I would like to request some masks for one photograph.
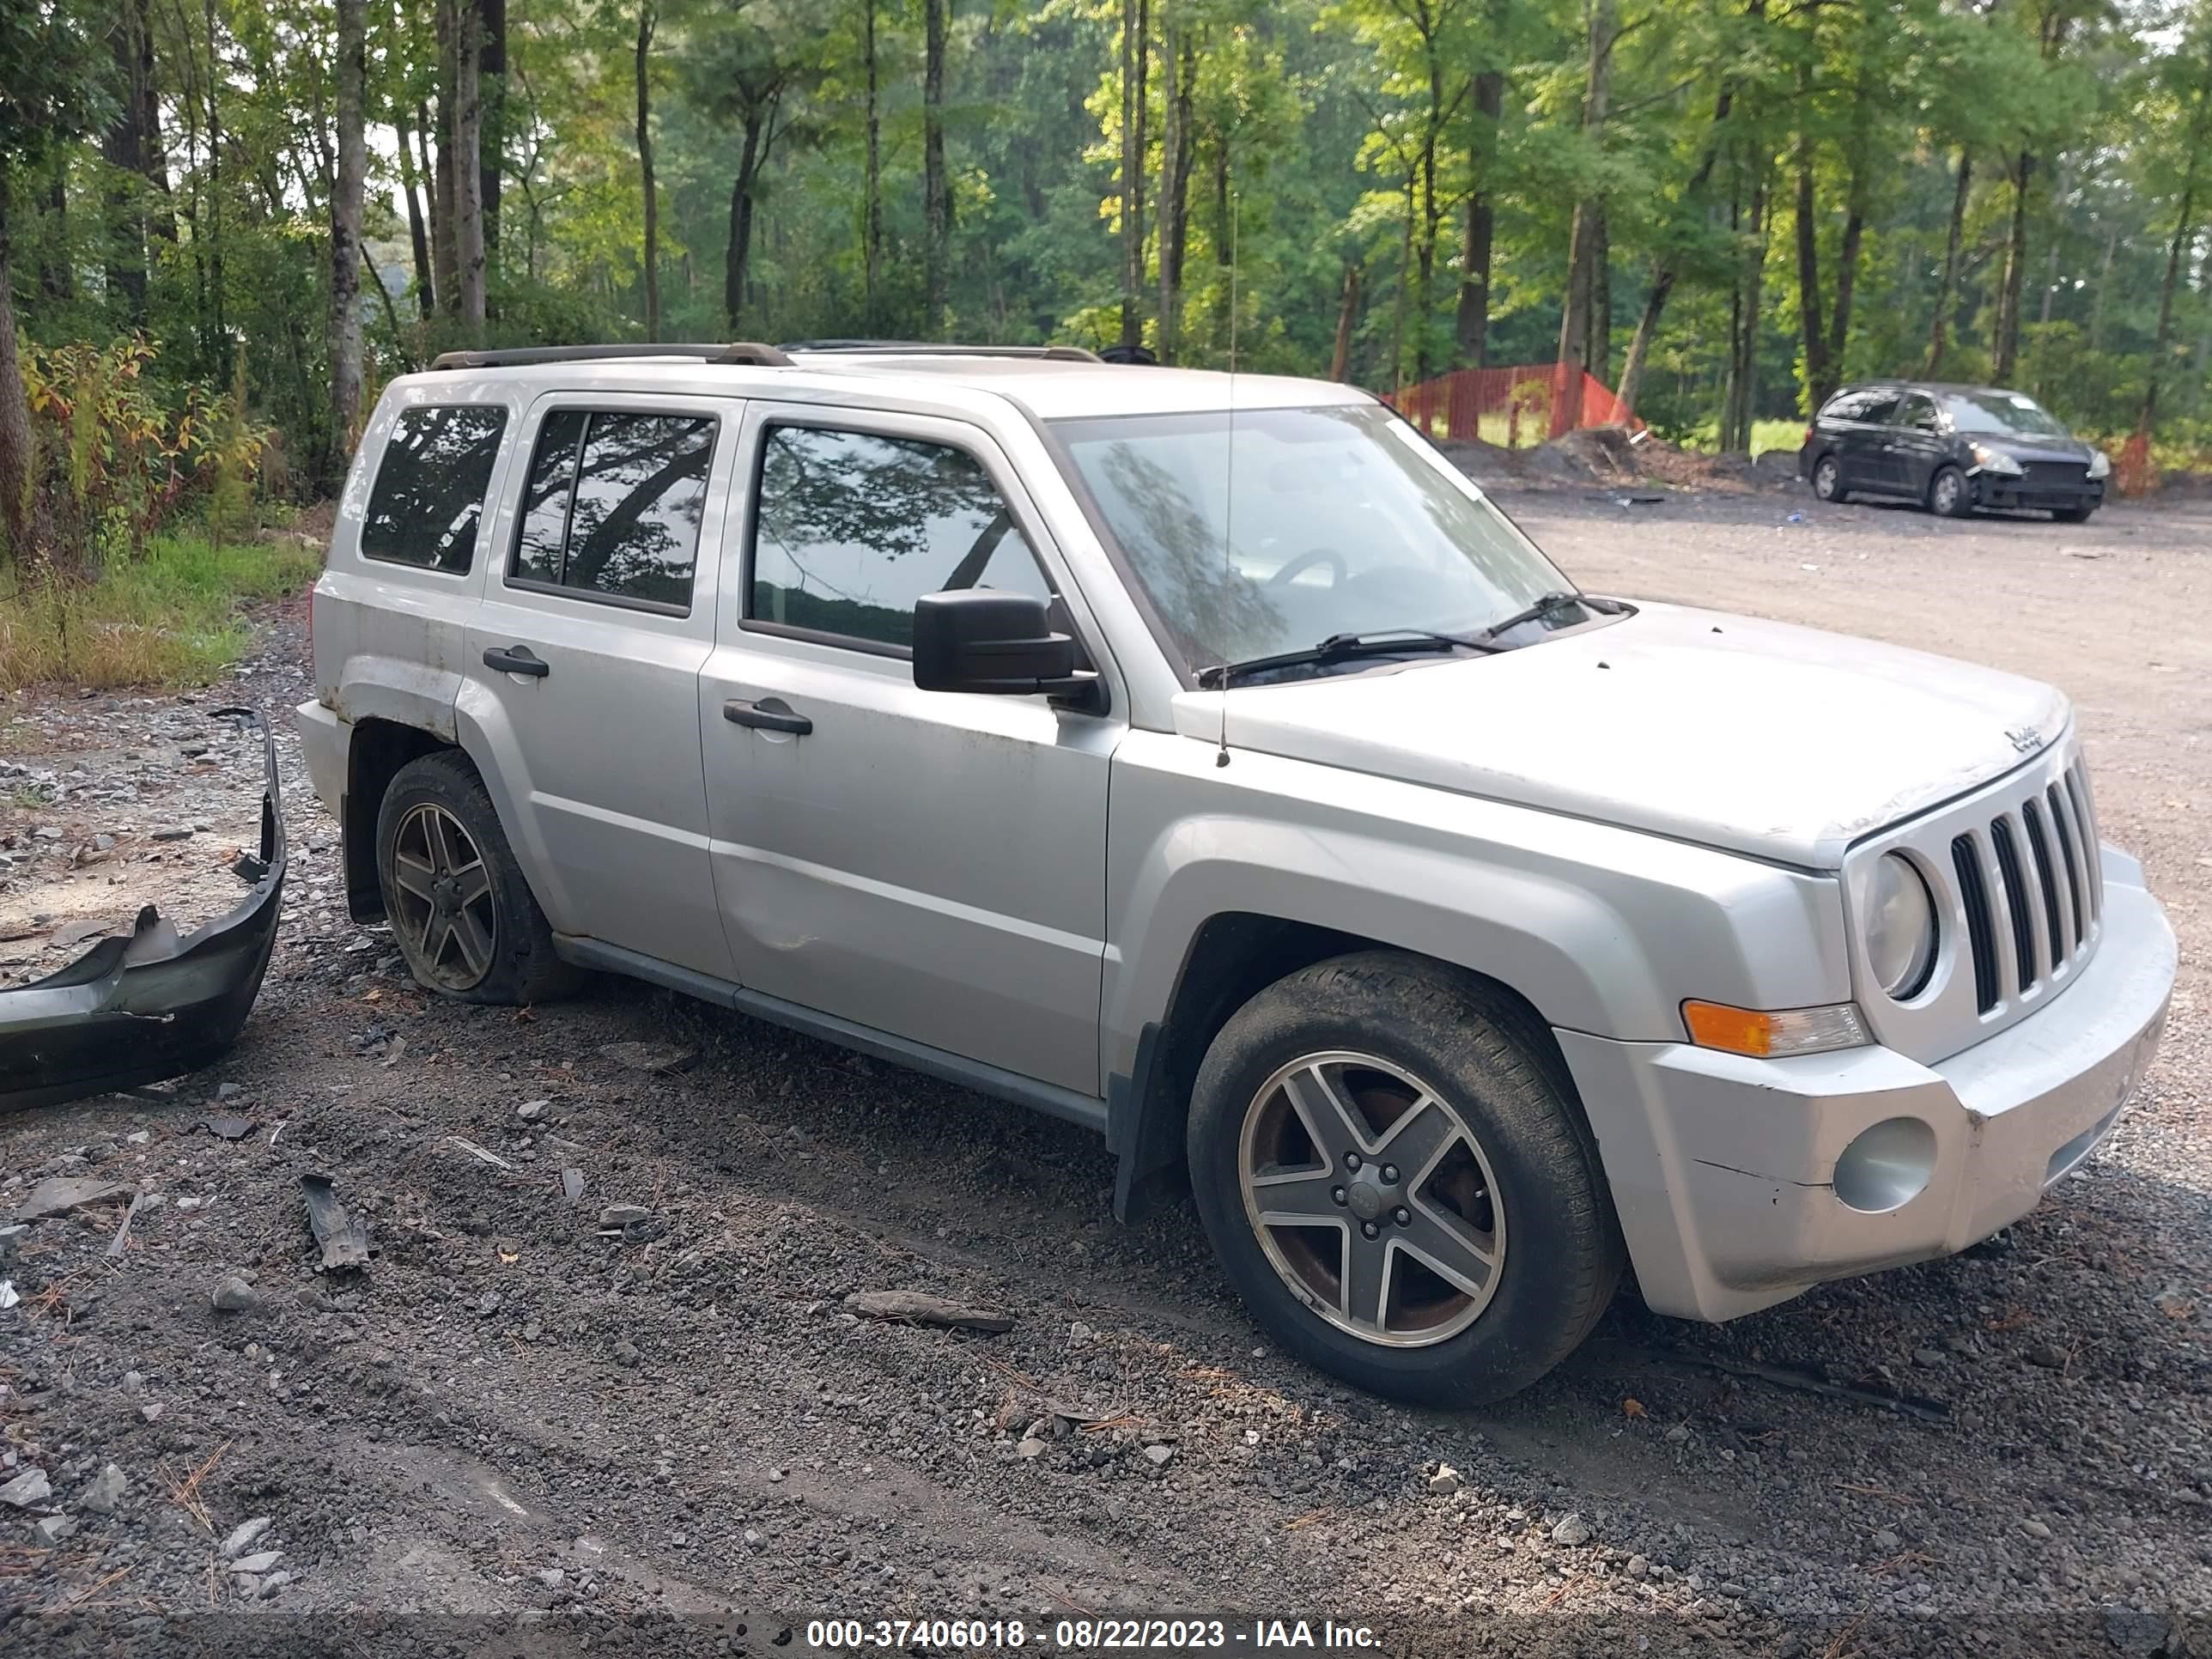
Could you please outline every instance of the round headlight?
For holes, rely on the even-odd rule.
[[[1933,897],[1919,870],[1905,857],[1892,852],[1882,856],[1874,872],[1866,932],[1868,952],[1877,982],[1890,997],[1903,1001],[1923,988],[1935,963],[1937,942],[1937,921]]]

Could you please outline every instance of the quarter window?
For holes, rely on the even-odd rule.
[[[717,423],[714,417],[556,410],[542,423],[524,495],[509,581],[682,611],[690,606],[700,527]]]
[[[1048,600],[1054,598],[1033,551],[982,465],[964,450],[929,441],[827,428],[770,427],[763,440],[747,615],[757,622],[901,648],[911,647],[914,604],[926,593],[988,586]]]
[[[385,447],[361,531],[360,550],[365,558],[458,574],[468,572],[507,416],[504,407],[470,406],[415,406],[400,413]]]

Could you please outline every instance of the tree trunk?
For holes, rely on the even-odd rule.
[[[2137,426],[2137,435],[2146,448],[2154,429],[2162,373],[2171,344],[2175,296],[2185,262],[2196,240],[2195,211],[2201,161],[2212,137],[2212,94],[2200,89],[2190,131],[2185,178],[2161,288],[2157,328],[2146,374],[2145,392]]]
[[[1803,112],[1794,143],[1796,261],[1798,278],[1801,336],[1803,343],[1806,388],[1811,408],[1816,411],[1834,384],[1820,292],[1813,141],[1810,134],[1811,70],[1809,64],[1800,67],[1798,83],[1799,106]]]
[[[147,315],[148,267],[146,194],[147,136],[143,124],[150,105],[153,54],[148,0],[122,0],[112,27],[111,45],[118,94],[115,111],[102,137],[102,158],[119,176],[106,192],[107,246],[106,284],[111,299],[119,298],[128,327],[143,328]]]
[[[1605,240],[1601,201],[1584,195],[1575,203],[1571,228],[1568,274],[1557,356],[1566,404],[1553,410],[1553,434],[1581,423],[1581,375],[1591,361],[1601,246]],[[1595,0],[1590,9],[1584,98],[1582,104],[1581,129],[1594,142],[1607,118],[1611,52],[1617,27],[1616,0]]]
[[[1180,238],[1173,226],[1183,213],[1186,179],[1183,125],[1188,112],[1183,106],[1188,94],[1182,77],[1182,46],[1171,14],[1171,0],[1161,0],[1162,58],[1164,75],[1161,181],[1158,199],[1158,318],[1157,328],[1158,356],[1162,362],[1172,362],[1176,343],[1180,276]]]
[[[1589,289],[1589,319],[1585,343],[1585,366],[1589,373],[1602,382],[1610,380],[1611,319],[1612,299],[1608,221],[1602,200],[1594,204]]]
[[[204,198],[208,224],[208,290],[211,315],[211,356],[222,382],[228,386],[233,377],[234,352],[227,325],[222,231],[222,133],[218,89],[222,79],[216,68],[219,58],[216,0],[205,0],[204,20],[209,72],[206,87],[208,181]]]
[[[753,190],[759,165],[764,121],[757,115],[745,120],[739,165],[732,186],[724,279],[724,307],[732,337],[738,337],[742,332],[739,325],[748,275],[754,216]]]
[[[1487,175],[1497,154],[1498,125],[1502,114],[1504,77],[1501,70],[1486,69],[1475,76],[1473,88],[1477,128],[1468,150],[1473,186],[1467,200],[1460,290],[1455,320],[1455,335],[1461,356],[1473,367],[1486,365],[1495,222],[1494,198]]]
[[[2094,356],[2101,350],[2106,299],[2111,283],[2119,232],[2115,224],[2108,231],[2106,245],[2102,258],[2097,289],[2093,300],[2087,343],[2088,351]]]
[[[864,0],[864,55],[866,97],[863,231],[864,274],[864,321],[871,333],[879,327],[880,305],[879,294],[883,228],[880,161],[880,118],[877,37],[878,0]],[[735,205],[733,202],[732,234],[735,229]],[[735,311],[730,314],[734,330]]]
[[[0,556],[18,568],[31,553],[29,487],[32,450],[27,396],[17,359],[16,325],[12,296],[12,234],[7,168],[0,166]]]
[[[1923,374],[1932,379],[1939,374],[1947,348],[1950,312],[1954,303],[1964,227],[1972,178],[1972,153],[1962,147],[1957,165],[1954,201],[1949,220],[1945,254],[1936,295]]]
[[[660,319],[657,191],[650,126],[649,55],[657,18],[654,4],[649,0],[639,10],[635,57],[635,139],[640,162],[643,209],[643,267],[646,339],[650,342],[659,340]]]
[[[331,210],[331,276],[328,348],[331,382],[331,431],[323,473],[325,491],[335,495],[343,482],[359,416],[363,379],[362,343],[358,286],[364,253],[362,239],[367,158],[364,126],[366,0],[336,0],[337,173]]]
[[[431,126],[427,109],[417,103],[417,132],[428,190],[428,208],[434,277],[434,292],[438,308],[447,314],[457,313],[459,302],[457,242],[455,234],[452,160],[453,145],[449,127],[441,127],[434,158],[430,146]],[[450,80],[441,97],[441,117],[451,108]]]
[[[74,270],[69,243],[67,189],[68,146],[55,145],[46,191],[44,233],[39,264],[39,284],[42,298],[53,302],[65,302],[75,298]]]
[[[415,272],[418,315],[428,319],[435,303],[434,279],[427,232],[409,129],[404,122],[395,122],[394,130]]]
[[[1145,255],[1144,192],[1146,107],[1146,76],[1149,56],[1147,0],[1122,0],[1121,54],[1121,221],[1123,261],[1120,343],[1126,347],[1141,343]]]
[[[947,0],[924,0],[925,27],[924,125],[925,289],[926,337],[936,338],[945,326],[949,295],[949,265],[951,211],[945,160],[944,113],[947,40]]]
[[[1615,392],[1617,424],[1627,425],[1632,418],[1650,352],[1678,273],[1670,263],[1662,263],[1655,267],[1646,301],[1627,350]]]
[[[1739,228],[1745,240],[1736,286],[1736,305],[1719,446],[1724,453],[1748,452],[1755,410],[1758,372],[1757,347],[1761,319],[1765,243],[1766,180],[1763,175],[1754,185],[1746,220]]]
[[[1341,383],[1347,380],[1352,342],[1356,325],[1361,290],[1361,273],[1358,265],[1346,263],[1338,319],[1335,331],[1329,375],[1331,380]]]
[[[1992,380],[2001,386],[2013,380],[2017,366],[2021,323],[2021,296],[2027,252],[2027,200],[2035,163],[2033,154],[2024,149],[2019,153],[2014,170],[2012,212],[2000,285],[1997,314],[1992,347]]]
[[[486,317],[486,259],[481,193],[481,104],[477,64],[477,13],[469,0],[458,0],[460,9],[456,19],[455,150],[453,169],[454,196],[455,251],[460,320],[471,343],[481,343]]]
[[[478,34],[477,58],[479,110],[479,197],[488,273],[498,270],[499,224],[506,130],[507,28],[507,0],[476,0]]]

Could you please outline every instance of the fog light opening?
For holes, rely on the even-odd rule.
[[[1838,1158],[1832,1176],[1832,1188],[1838,1200],[1854,1210],[1867,1213],[1882,1213],[1898,1209],[1926,1190],[1934,1173],[1938,1144],[1933,1128],[1922,1119],[1899,1116],[1875,1124],[1853,1139]]]

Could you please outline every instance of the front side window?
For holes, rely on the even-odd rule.
[[[1913,392],[1906,394],[1897,416],[1898,423],[1906,428],[1933,432],[1939,428],[1939,421],[1933,399],[1924,393]]]
[[[775,426],[763,434],[747,615],[756,622],[900,648],[911,647],[914,605],[926,593],[988,586],[1048,600],[1053,596],[1034,554],[982,464],[964,450],[931,441],[812,427]]]
[[[541,426],[521,507],[509,581],[677,611],[688,611],[717,422],[710,416],[563,410],[550,411]]]
[[[360,550],[366,558],[459,574],[468,572],[507,416],[503,406],[411,407],[398,415],[383,452],[360,534]]]
[[[1054,428],[1165,634],[1189,672],[1311,647],[1332,636],[1425,630],[1471,635],[1509,622],[1574,586],[1514,525],[1404,422],[1373,404],[1121,416],[1058,422]]]

